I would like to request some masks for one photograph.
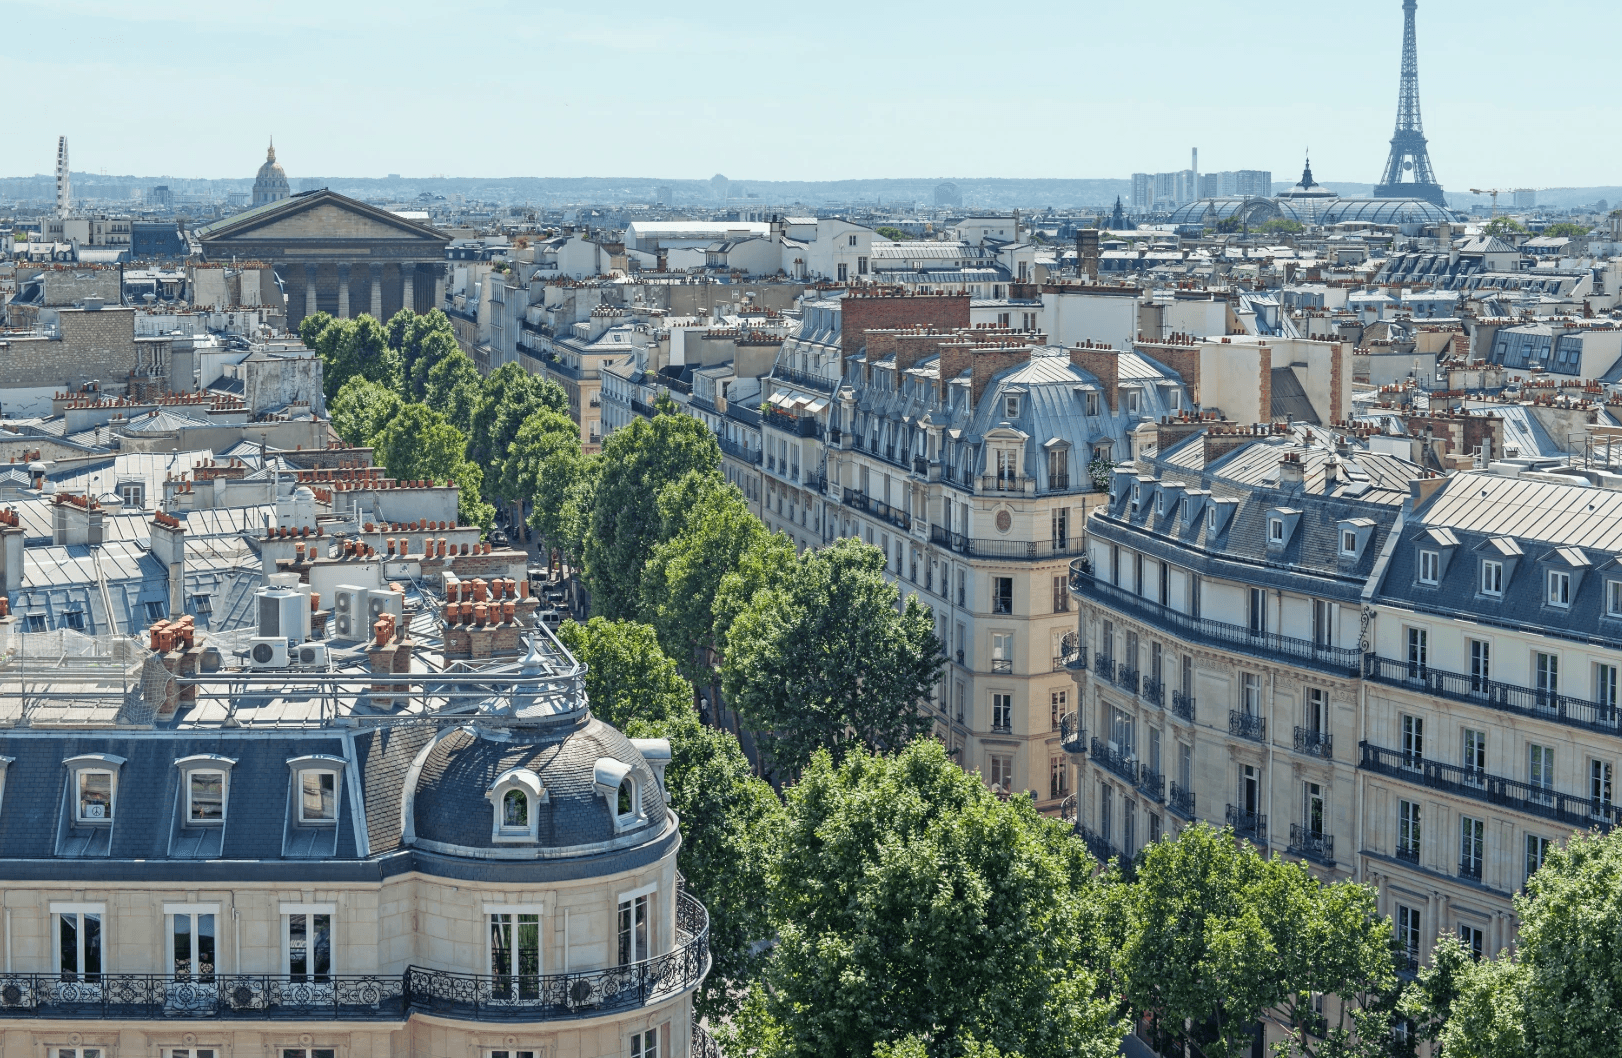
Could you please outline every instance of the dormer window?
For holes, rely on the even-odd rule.
[[[116,773],[110,770],[84,768],[77,773],[77,821],[83,823],[108,823],[113,819],[115,805]]]
[[[1438,584],[1439,580],[1440,556],[1439,552],[1432,550],[1421,550],[1419,554],[1419,570],[1418,579],[1421,584],[1432,585]]]
[[[1217,530],[1218,518],[1217,508],[1213,507],[1207,510],[1207,531],[1214,532]]]
[[[1546,588],[1546,598],[1549,605],[1559,607],[1569,607],[1570,603],[1571,576],[1569,572],[1559,571],[1549,571],[1547,575]]]
[[[1096,416],[1100,414],[1100,394],[1091,390],[1085,393],[1085,413],[1089,416]]]
[[[1275,517],[1268,520],[1268,534],[1269,542],[1274,543],[1283,543],[1285,536],[1283,519]]]
[[[1131,508],[1134,512],[1138,510],[1141,502],[1141,498],[1142,488],[1141,484],[1134,483],[1132,487],[1131,496]]]
[[[1019,413],[1019,406],[1020,404],[1018,396],[1007,396],[1005,399],[1005,416],[1010,419],[1018,418]]]
[[[1342,555],[1349,556],[1355,556],[1358,550],[1357,543],[1357,535],[1354,529],[1342,529],[1341,534],[1341,541],[1340,550]]]
[[[1503,587],[1503,564],[1497,561],[1483,560],[1481,568],[1481,594],[1498,597],[1502,595]]]
[[[539,806],[548,802],[549,794],[537,774],[527,768],[512,768],[498,776],[485,793],[494,810],[492,842],[534,842],[538,837]]]
[[[599,758],[594,769],[594,784],[598,793],[603,796],[609,807],[616,833],[624,832],[646,822],[641,781],[632,766],[612,758]]]
[[[196,769],[187,774],[186,822],[192,825],[207,825],[223,822],[225,813],[225,791],[226,775],[225,771]]]
[[[300,823],[332,823],[336,821],[337,805],[336,800],[337,776],[336,772],[307,769],[300,772],[299,819]]]
[[[1614,617],[1622,617],[1622,580],[1606,580],[1606,615]]]

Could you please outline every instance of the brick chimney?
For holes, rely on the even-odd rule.
[[[1096,228],[1083,228],[1076,231],[1077,271],[1079,275],[1084,275],[1093,280],[1097,280],[1100,251],[1100,230]]]
[[[1089,340],[1069,349],[1070,360],[1074,366],[1097,377],[1104,390],[1109,409],[1112,413],[1117,410],[1119,397],[1119,352],[1107,346],[1095,344]]]

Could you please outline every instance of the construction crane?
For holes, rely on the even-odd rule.
[[[1497,211],[1497,199],[1500,194],[1533,193],[1547,188],[1541,188],[1519,187],[1521,188],[1503,189],[1496,188],[1486,189],[1469,189],[1472,194],[1491,196],[1492,203],[1491,210],[1491,217],[1496,219]]]

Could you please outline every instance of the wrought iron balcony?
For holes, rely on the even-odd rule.
[[[708,915],[701,903],[681,891],[676,910],[679,943],[672,952],[639,962],[600,970],[558,974],[471,975],[409,965],[403,974],[353,975],[199,974],[189,978],[143,974],[0,973],[0,1018],[156,1020],[185,1019],[314,1021],[335,1020],[399,1021],[416,1012],[454,1019],[516,1022],[583,1018],[664,1001],[700,984],[710,967]]]
[[[1139,678],[1139,670],[1128,667],[1124,664],[1118,664],[1115,669],[1114,680],[1115,685],[1130,694],[1136,694],[1138,690]]]
[[[971,538],[939,526],[931,525],[931,542],[966,556],[1023,560],[1035,560],[1069,556],[1079,553],[1084,547],[1079,537],[1070,537],[1060,540],[1029,540],[986,538]]]
[[[1090,755],[1094,761],[1120,777],[1130,784],[1136,784],[1138,776],[1138,766],[1136,762],[1106,742],[1094,736],[1090,745]]]
[[[1296,752],[1328,760],[1332,760],[1332,736],[1328,732],[1311,730],[1294,727],[1294,747]]]
[[[1457,873],[1461,877],[1479,881],[1482,875],[1482,861],[1478,859],[1461,859]]]
[[[1163,681],[1150,678],[1143,678],[1139,695],[1147,701],[1157,706],[1163,706],[1164,686]]]
[[[1110,682],[1114,681],[1115,666],[1114,659],[1100,652],[1095,654],[1093,671],[1098,678]]]
[[[1011,659],[1006,659],[994,658],[991,662],[991,672],[1001,674],[1009,674],[1013,672]]]
[[[1421,693],[1614,735],[1622,734],[1622,710],[1615,704],[1589,701],[1568,695],[1520,686],[1371,655],[1365,657],[1365,677],[1380,683],[1410,688]]]
[[[1086,731],[1080,727],[1078,714],[1074,712],[1068,712],[1060,720],[1061,740],[1061,746],[1065,751],[1078,754],[1084,752],[1086,741]]]
[[[1070,585],[1072,592],[1124,616],[1140,621],[1187,640],[1236,649],[1275,661],[1281,660],[1340,673],[1362,671],[1363,655],[1359,649],[1328,646],[1272,632],[1253,632],[1249,627],[1187,615],[1094,576],[1089,564],[1077,559],[1070,564]]]
[[[1195,722],[1195,711],[1196,699],[1191,695],[1185,694],[1181,691],[1173,690],[1171,710],[1173,715],[1191,723]]]
[[[1394,777],[1415,785],[1442,790],[1475,800],[1549,819],[1581,829],[1597,826],[1609,830],[1622,821],[1622,810],[1615,805],[1558,793],[1552,789],[1502,777],[1481,770],[1445,764],[1360,741],[1360,768]]]
[[[747,446],[723,437],[717,437],[717,442],[722,452],[749,463],[759,465],[762,460],[762,452],[758,449],[751,449]]]
[[[1395,853],[1396,858],[1403,861],[1415,864],[1419,864],[1420,852],[1419,845],[1415,843],[1408,845],[1403,845],[1399,844],[1396,848]]]
[[[1176,782],[1171,782],[1167,804],[1170,809],[1186,819],[1193,819],[1195,811],[1195,795],[1193,791],[1185,788]]]
[[[692,1022],[691,1031],[691,1042],[689,1058],[723,1058],[722,1053],[716,1041],[696,1019]]]
[[[1085,826],[1079,826],[1078,831],[1079,835],[1091,854],[1102,863],[1107,864],[1111,859],[1120,857],[1119,851],[1105,838]]]
[[[1308,828],[1297,824],[1291,824],[1288,851],[1328,866],[1334,866],[1334,836],[1319,833],[1315,833]]]
[[[1225,819],[1226,824],[1233,829],[1236,835],[1250,838],[1257,843],[1263,845],[1267,845],[1267,815],[1245,810],[1230,804],[1226,806]]]
[[[1229,722],[1230,735],[1264,743],[1266,739],[1266,719],[1258,715],[1230,709]]]
[[[1148,766],[1140,766],[1140,772],[1137,784],[1138,789],[1146,795],[1158,801],[1164,800],[1165,780],[1161,772],[1150,770]]]

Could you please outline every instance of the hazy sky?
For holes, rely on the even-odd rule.
[[[1258,167],[1293,177],[1309,145],[1319,180],[1376,181],[1395,115],[1402,23],[1400,0],[1335,4],[1190,0],[1045,4],[826,0],[803,4],[682,0],[549,3],[532,0],[277,0],[0,0],[11,96],[0,176],[49,172],[57,135],[68,134],[73,168],[121,175],[251,176],[271,134],[295,188],[303,175],[609,176],[758,179],[917,177],[1110,177],[1187,167],[1190,146],[1199,146],[1201,171]],[[1489,0],[1420,0],[1420,92],[1432,160],[1444,188],[1622,184],[1622,153],[1606,71],[1589,67],[1599,53],[1572,46],[1608,29],[1610,4],[1546,0],[1532,7]]]

